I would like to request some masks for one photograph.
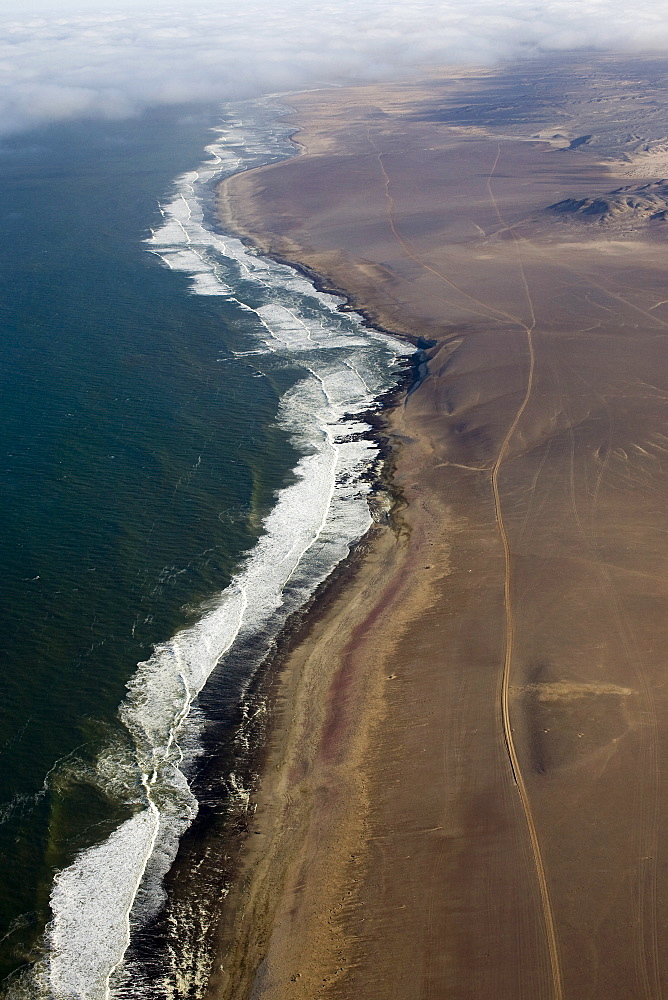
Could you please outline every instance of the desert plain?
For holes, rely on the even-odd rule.
[[[242,870],[221,929],[220,954],[209,992],[215,998],[382,1000],[657,1000],[668,990],[668,264],[668,60],[590,54],[480,71],[435,72],[417,82],[332,89],[288,96],[301,156],[230,178],[219,191],[221,223],[272,255],[305,268],[380,328],[411,339],[425,350],[426,378],[385,409],[383,432],[391,450],[384,479],[393,510],[379,517],[346,584],[335,588],[286,662],[277,684],[272,729]]]

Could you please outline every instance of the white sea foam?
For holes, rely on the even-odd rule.
[[[342,300],[318,291],[299,273],[249,252],[239,240],[216,233],[205,226],[205,204],[212,178],[289,155],[286,128],[258,104],[245,121],[228,123],[208,149],[209,160],[198,170],[179,178],[174,199],[162,208],[163,224],[146,243],[173,270],[189,273],[194,294],[228,296],[243,316],[255,315],[248,348],[237,355],[281,354],[302,369],[303,377],[281,400],[280,419],[302,453],[295,470],[295,481],[282,490],[264,524],[264,534],[247,557],[231,585],[199,622],[156,648],[149,660],[139,665],[119,713],[133,740],[137,811],[103,843],[81,853],[70,867],[56,877],[51,900],[53,919],[47,931],[48,957],[41,973],[41,990],[57,1000],[107,1000],[111,997],[159,995],[148,991],[126,993],[122,962],[133,928],[161,904],[161,880],[174,859],[179,838],[197,813],[197,803],[184,774],[198,747],[194,702],[217,665],[223,670],[238,644],[260,636],[266,649],[290,613],[302,605],[372,523],[366,499],[369,487],[361,477],[376,456],[375,444],[359,438],[364,426],[357,417],[392,380],[393,363],[407,350],[386,336],[365,329],[358,316],[338,311]]]
[[[109,976],[121,960],[129,942],[128,915],[132,907],[143,872],[155,845],[160,819],[157,808],[153,806],[125,822],[102,844],[81,853],[72,865],[56,877],[51,902],[54,917],[49,929],[48,940],[51,956],[43,985],[54,997],[104,997],[109,995]]]

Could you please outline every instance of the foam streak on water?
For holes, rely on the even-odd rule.
[[[210,159],[197,171],[178,179],[173,200],[162,208],[163,224],[147,244],[170,268],[188,273],[194,295],[226,295],[252,325],[243,355],[273,354],[299,366],[303,376],[281,401],[280,419],[301,452],[293,483],[281,491],[264,525],[264,534],[246,558],[232,583],[199,622],[154,649],[151,659],[139,665],[119,712],[135,747],[132,761],[114,761],[108,766],[135,772],[134,814],[103,843],[84,851],[56,878],[51,899],[53,918],[47,932],[48,956],[38,975],[41,995],[59,1000],[103,1000],[124,996],[158,996],[158,992],[125,993],[122,962],[133,929],[161,906],[161,880],[173,861],[181,835],[196,815],[198,805],[185,776],[198,751],[196,714],[193,705],[215,667],[222,670],[239,644],[261,636],[260,649],[267,650],[289,614],[301,606],[370,526],[366,483],[360,478],[377,456],[375,445],[358,437],[365,426],[355,415],[367,410],[376,396],[396,381],[396,359],[407,350],[387,337],[366,329],[357,316],[339,311],[341,299],[319,292],[297,272],[251,253],[237,240],[214,233],[204,222],[213,179],[290,155],[286,126],[270,108],[257,104],[244,107],[244,123],[231,117],[207,150]]]

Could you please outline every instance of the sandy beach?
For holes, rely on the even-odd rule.
[[[378,327],[431,342],[427,380],[384,411],[394,505],[392,516],[375,525],[349,578],[312,618],[276,682],[274,721],[242,869],[228,904],[211,998],[304,998],[600,1000],[661,997],[668,970],[668,874],[662,846],[668,818],[668,690],[664,682],[668,597],[668,388],[665,218],[638,186],[657,179],[628,172],[634,158],[618,136],[640,114],[628,64],[601,61],[570,65],[567,88],[560,67],[443,75],[415,84],[319,91],[291,97],[302,156],[231,178],[220,190],[220,222],[273,256],[294,262],[339,290]],[[663,93],[653,62],[634,64],[638,93]]]

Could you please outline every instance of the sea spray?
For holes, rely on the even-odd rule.
[[[239,312],[244,340],[238,354],[253,358],[263,378],[262,362],[287,365],[301,374],[280,405],[280,422],[302,455],[294,471],[294,481],[279,493],[257,545],[247,554],[232,583],[196,624],[158,646],[133,676],[119,714],[132,740],[132,753],[122,768],[134,772],[134,788],[126,801],[135,812],[102,843],[84,851],[56,877],[51,900],[53,919],[47,931],[47,958],[37,971],[41,994],[59,1000],[104,1000],[114,996],[180,995],[168,981],[178,974],[167,969],[159,987],[133,976],[132,992],[126,992],[127,970],[121,965],[132,933],[163,904],[162,880],[175,856],[180,838],[199,808],[187,778],[200,750],[195,702],[214,669],[224,671],[239,648],[254,648],[247,683],[288,617],[303,604],[370,526],[365,474],[377,456],[376,446],[363,435],[366,426],[360,417],[396,379],[396,360],[406,349],[389,338],[365,328],[357,315],[340,312],[341,299],[318,291],[296,271],[249,252],[239,240],[218,234],[205,223],[211,210],[212,182],[236,171],[289,156],[288,129],[270,108],[259,103],[244,108],[244,118],[227,125],[207,150],[210,158],[201,168],[178,179],[174,199],[162,207],[163,225],[147,243],[169,268],[189,274],[194,295],[225,295]]]

